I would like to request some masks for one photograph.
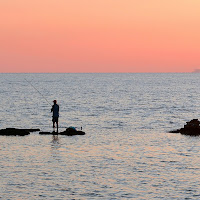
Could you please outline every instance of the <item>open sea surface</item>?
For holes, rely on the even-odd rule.
[[[53,100],[57,99],[60,109],[60,132],[69,126],[82,127],[86,134],[82,136],[64,136],[40,135],[36,132],[24,137],[16,136],[0,136],[0,199],[60,200],[64,199],[87,200],[100,199],[104,200],[127,199],[150,200],[150,199],[181,200],[200,199],[200,137],[185,136],[180,134],[168,133],[169,131],[183,127],[186,121],[196,118],[200,118],[200,74],[196,73],[136,74],[125,74],[0,74],[0,129],[11,127],[20,128],[39,128],[43,131],[52,131],[51,106]]]

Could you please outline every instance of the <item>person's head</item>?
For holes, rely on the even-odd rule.
[[[57,102],[57,100],[52,101],[54,102],[55,105]]]

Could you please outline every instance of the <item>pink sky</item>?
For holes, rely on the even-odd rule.
[[[0,72],[90,72],[190,72],[200,67],[200,0],[0,0]]]

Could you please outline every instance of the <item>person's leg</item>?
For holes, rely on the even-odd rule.
[[[58,131],[58,121],[56,122],[57,128],[57,133]]]
[[[55,118],[53,117],[52,116],[53,128],[55,128]]]

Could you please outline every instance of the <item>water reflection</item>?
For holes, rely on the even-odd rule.
[[[52,138],[52,143],[59,143],[59,139],[58,135],[53,135]]]
[[[52,137],[51,146],[53,149],[57,149],[60,148],[60,139],[58,135],[53,135]]]

